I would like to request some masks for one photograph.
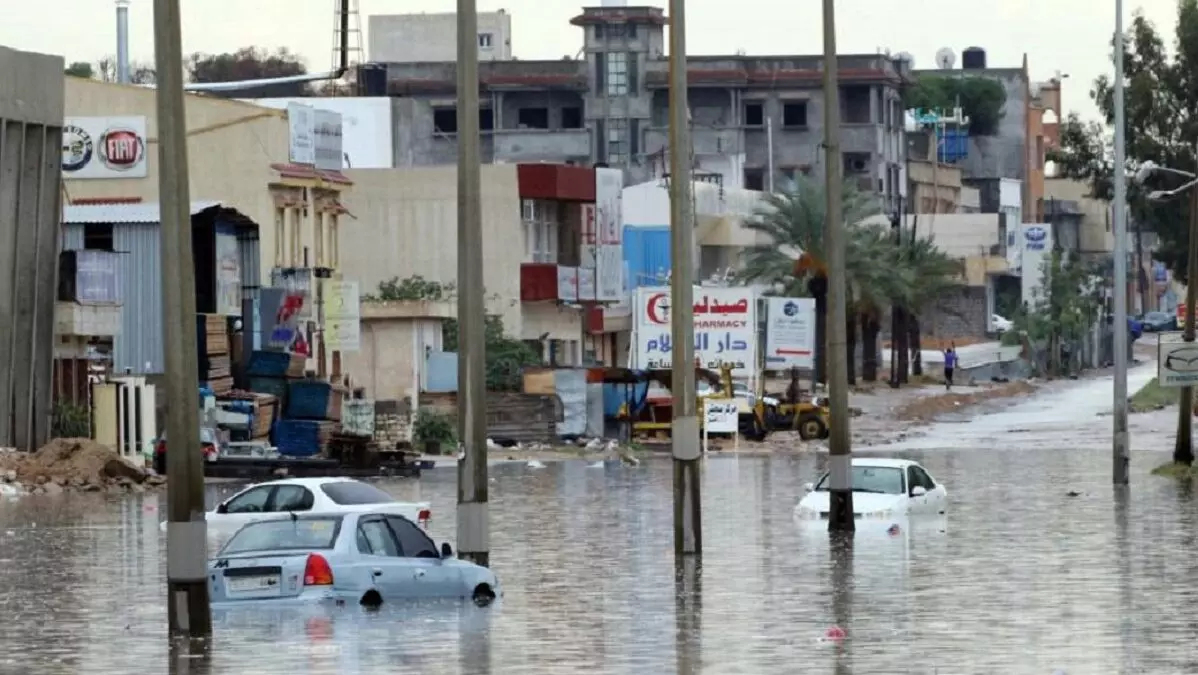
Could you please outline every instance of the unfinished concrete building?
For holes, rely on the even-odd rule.
[[[64,110],[64,61],[61,57],[15,51],[0,46],[0,446],[32,450],[45,443],[51,435],[54,322],[59,244],[62,141]]]

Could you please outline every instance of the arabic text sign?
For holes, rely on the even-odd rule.
[[[706,433],[738,433],[739,406],[735,400],[719,400],[705,399],[704,404],[704,428]]]
[[[1178,388],[1187,386],[1198,385],[1198,342],[1184,342],[1181,332],[1159,333],[1158,340],[1158,381],[1161,386]]]
[[[769,298],[767,309],[766,347],[765,362],[768,369],[780,370],[794,367],[810,369],[814,367],[815,326],[815,300],[810,298]]]
[[[695,335],[695,356],[697,365],[714,370],[727,363],[732,366],[734,376],[750,377],[755,369],[756,339],[755,296],[752,290],[743,288],[695,288],[694,292],[693,318]],[[674,344],[670,322],[670,293],[668,288],[642,288],[637,290],[634,314],[636,334],[635,354],[637,367],[647,369],[667,369],[672,367],[672,355]]]

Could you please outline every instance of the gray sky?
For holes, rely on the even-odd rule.
[[[948,46],[959,52],[970,45],[987,48],[989,65],[1017,67],[1027,51],[1033,79],[1048,79],[1058,71],[1071,77],[1064,83],[1065,111],[1076,110],[1090,117],[1095,112],[1087,94],[1094,77],[1110,67],[1108,43],[1114,28],[1114,0],[919,0],[910,4],[880,0],[838,0],[839,52],[909,51],[915,56],[917,68],[931,68],[936,49]],[[304,56],[311,71],[331,67],[335,0],[182,0],[184,52],[224,52],[251,45],[273,48],[284,46]],[[692,54],[732,53],[742,48],[749,54],[807,54],[822,51],[819,2],[813,0],[690,0],[688,7],[688,43]],[[109,0],[37,0],[26,3],[8,2],[0,30],[0,44],[20,49],[61,54],[68,60],[94,61],[115,51],[114,4]],[[580,30],[567,22],[582,6],[579,2],[558,0],[478,0],[480,12],[503,8],[513,15],[513,47],[519,59],[557,58],[577,52],[581,44]],[[132,59],[149,61],[153,59],[152,0],[131,0]],[[457,5],[449,0],[359,0],[363,31],[368,15],[428,11],[452,11]],[[1176,0],[1127,0],[1126,19],[1139,7],[1172,39]]]

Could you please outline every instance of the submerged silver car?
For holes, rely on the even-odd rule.
[[[301,603],[360,604],[372,607],[399,600],[467,598],[484,607],[501,595],[499,582],[491,570],[456,558],[447,542],[439,551],[425,531],[405,517],[382,511],[338,514],[295,514],[249,523],[237,531],[208,564],[210,593],[213,606],[229,607],[255,603]]]

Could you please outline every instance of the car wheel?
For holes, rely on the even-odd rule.
[[[383,599],[377,590],[370,590],[364,594],[360,601],[360,605],[369,609],[376,609],[383,604]]]
[[[477,607],[486,607],[492,604],[497,597],[494,591],[488,584],[481,584],[474,589],[472,596],[472,600]]]
[[[799,424],[799,434],[801,439],[806,441],[823,438],[828,432],[827,427],[820,415],[808,414],[800,417]]]

